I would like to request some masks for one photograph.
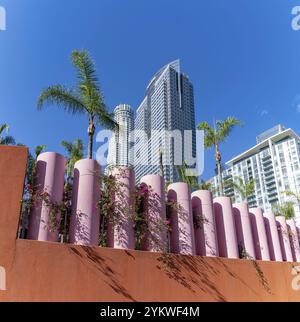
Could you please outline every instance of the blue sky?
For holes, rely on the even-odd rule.
[[[0,123],[6,122],[11,125],[11,133],[17,140],[31,147],[45,143],[49,151],[63,152],[60,140],[73,140],[79,137],[86,141],[87,122],[85,118],[69,116],[54,106],[42,112],[37,112],[36,103],[40,90],[51,84],[62,83],[68,85],[74,83],[74,73],[68,59],[72,49],[88,49],[95,59],[107,105],[112,108],[119,103],[127,103],[136,108],[144,96],[146,85],[156,71],[165,64],[180,57],[183,71],[188,74],[194,86],[196,107],[196,121],[219,119],[232,115],[242,120],[244,124],[243,128],[236,129],[222,148],[224,162],[254,144],[256,135],[279,122],[300,132],[300,94],[300,32],[291,30],[292,7],[300,4],[300,0],[150,0],[25,0],[0,0],[0,6],[5,6],[7,13],[7,30],[0,33]],[[214,166],[213,153],[208,151],[203,178],[209,178],[213,173]]]

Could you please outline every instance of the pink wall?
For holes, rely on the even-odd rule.
[[[88,159],[78,161],[75,165],[73,189],[72,204],[72,214],[70,228],[70,243],[81,245],[89,245],[98,246],[99,242],[99,231],[100,215],[98,205],[100,198],[101,168],[97,161]]]
[[[264,213],[264,218],[266,231],[267,235],[270,254],[270,256],[271,260],[276,261],[283,261],[283,259],[280,242],[278,231],[278,229],[275,217],[273,213],[269,212],[270,213]]]
[[[217,234],[216,231],[215,218],[213,210],[212,192],[203,190],[198,190],[192,194],[192,201],[193,215],[195,223],[195,238],[196,254],[202,256],[218,256]]]
[[[255,248],[256,258],[256,259],[261,260],[269,261],[271,259],[269,249],[267,235],[264,221],[263,212],[261,208],[252,208],[249,210],[249,214],[252,227],[253,239]]]
[[[185,183],[180,182],[169,185],[168,190],[168,198],[169,202],[177,203],[176,204],[171,211],[171,252],[176,253],[191,255],[196,255],[195,246],[194,227],[193,220],[191,200],[191,194],[189,186]]]
[[[61,203],[63,198],[64,178],[66,161],[64,157],[59,154],[50,152],[39,154],[36,165],[36,186],[38,194],[47,193],[49,194],[49,200],[53,205]],[[28,238],[33,240],[58,242],[58,232],[60,220],[60,213],[56,211],[52,214],[52,205],[46,205],[46,198],[43,202],[39,201],[34,204],[30,216]],[[41,200],[40,196],[38,200]]]
[[[219,254],[221,257],[234,258],[239,258],[239,255],[237,239],[232,207],[231,199],[228,197],[219,197],[214,199],[214,208],[216,224],[217,232]]]
[[[116,189],[111,197],[114,201],[114,213],[109,220],[108,227],[107,235],[108,247],[116,248],[121,249],[134,249],[135,247],[134,225],[133,218],[134,213],[134,209],[135,175],[133,169],[124,167],[118,167],[113,169],[110,173],[115,179],[118,183]]]
[[[256,257],[253,239],[251,224],[249,216],[249,211],[247,203],[243,202],[244,203],[233,204],[233,211],[236,229],[238,246],[246,259],[247,258],[255,259]]]
[[[145,212],[145,216],[148,224],[148,230],[145,235],[145,239],[143,245],[143,250],[147,250],[153,252],[166,251],[167,247],[167,237],[166,214],[165,194],[164,189],[164,181],[162,177],[158,175],[148,175],[141,178],[141,184],[144,188],[146,199],[144,203]]]

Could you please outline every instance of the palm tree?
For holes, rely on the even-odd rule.
[[[287,190],[283,192],[288,196],[293,198],[298,204],[299,206],[300,202],[300,194],[298,194],[290,190]]]
[[[220,143],[223,143],[229,135],[235,126],[241,125],[241,122],[237,119],[233,117],[229,117],[223,121],[216,121],[213,128],[206,122],[201,122],[197,128],[204,131],[205,135],[205,148],[215,148],[215,156],[217,169],[218,181],[219,194],[222,196],[224,193],[222,178],[222,167],[221,162]]]
[[[72,192],[73,186],[72,179],[72,175],[74,168],[75,163],[80,160],[84,158],[84,147],[83,143],[81,139],[77,139],[73,142],[62,141],[61,144],[65,149],[67,153],[66,174],[66,180],[64,190],[64,203],[66,207],[63,215],[63,221],[61,222],[63,234],[64,241],[67,241],[68,236],[67,233],[69,225],[71,213],[71,207],[70,203]]]
[[[68,184],[71,178],[75,163],[80,160],[84,158],[84,151],[83,153],[84,148],[83,143],[81,139],[77,139],[72,143],[73,142],[62,141],[61,144],[65,149],[68,155],[67,158],[66,171],[67,181],[66,179],[66,184]]]
[[[280,204],[276,204],[272,206],[272,211],[274,212],[275,216],[283,216],[287,219],[293,219],[295,216],[294,206],[294,202],[290,201],[285,202]]]
[[[9,131],[9,125],[7,124],[4,124],[0,125],[0,145],[15,145],[15,140],[12,136],[8,135],[3,136],[4,131],[5,132],[8,133]]]
[[[243,200],[244,201],[248,202],[248,198],[252,195],[254,194],[255,190],[255,182],[257,182],[253,179],[249,180],[248,182],[244,182],[244,180],[240,177],[236,177],[231,183],[234,189],[239,193]]]
[[[112,116],[105,105],[96,74],[95,65],[90,55],[87,51],[80,51],[74,50],[71,55],[72,63],[77,72],[77,82],[75,88],[68,88],[62,85],[55,85],[43,90],[38,99],[38,108],[40,111],[45,104],[55,104],[71,114],[84,114],[88,116],[88,135],[89,139],[88,150],[88,158],[92,160],[93,148],[93,142],[95,131],[95,127],[98,122],[107,128],[113,129],[117,128],[117,124],[114,121]]]
[[[192,191],[193,190],[199,189],[199,187],[198,178],[194,176],[188,176],[187,173],[188,167],[186,163],[184,161],[182,166],[177,166],[177,172],[181,182],[184,182],[188,184]]]

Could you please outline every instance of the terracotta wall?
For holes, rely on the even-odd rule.
[[[117,250],[94,247],[88,247],[22,240],[16,239],[26,162],[27,152],[26,148],[16,148],[0,147],[0,265],[6,269],[6,291],[0,291],[0,301],[163,301],[243,301],[247,300],[258,301],[300,301],[300,273],[296,276],[297,264],[224,259],[170,255],[164,255],[146,252]]]

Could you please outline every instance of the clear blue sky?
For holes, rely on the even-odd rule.
[[[203,120],[222,119],[230,115],[236,116],[244,122],[244,127],[235,131],[222,149],[224,161],[252,146],[257,134],[279,122],[300,132],[300,94],[300,31],[296,32],[291,29],[291,11],[293,6],[300,5],[300,0],[147,0],[0,0],[0,4],[7,9],[7,31],[0,33],[0,123],[6,122],[11,125],[11,133],[17,140],[31,147],[45,143],[49,151],[63,152],[60,146],[60,140],[72,140],[79,137],[86,141],[86,118],[69,116],[54,106],[42,112],[36,111],[36,100],[42,88],[55,83],[72,84],[75,76],[68,59],[72,49],[88,49],[95,59],[107,105],[112,108],[119,103],[130,103],[135,109],[143,98],[147,83],[158,69],[170,61],[180,57],[183,71],[188,74],[194,85],[197,123]],[[213,175],[214,164],[213,155],[210,151],[206,156],[204,179]]]

